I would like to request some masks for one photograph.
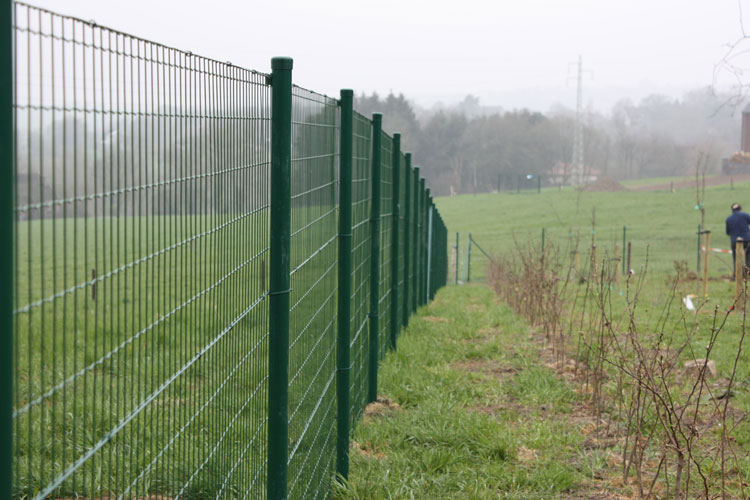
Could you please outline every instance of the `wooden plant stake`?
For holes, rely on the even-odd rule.
[[[741,238],[738,238],[735,245],[735,284],[736,284],[734,297],[736,306],[738,308],[742,308],[744,301],[742,296],[744,288],[745,249],[744,242]]]

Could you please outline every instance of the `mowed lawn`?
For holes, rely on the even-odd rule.
[[[569,498],[578,494],[606,494],[607,483],[596,479],[607,463],[609,452],[587,446],[588,433],[595,427],[582,406],[582,398],[540,358],[540,345],[533,340],[535,334],[506,307],[499,303],[491,290],[481,284],[441,289],[433,303],[421,308],[400,338],[398,350],[388,354],[380,370],[379,393],[388,400],[370,407],[354,431],[349,484],[334,493],[335,499],[485,499],[494,498],[539,499]]]

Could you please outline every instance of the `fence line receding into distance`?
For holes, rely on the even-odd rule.
[[[247,70],[19,2],[3,1],[0,54],[7,86],[1,85],[0,155],[8,166],[0,220],[5,224],[4,292],[9,299],[1,315],[12,333],[3,337],[6,377],[0,434],[1,498],[52,498],[324,498],[336,473],[347,475],[349,436],[366,404],[377,398],[377,365],[417,307],[430,300],[447,279],[447,231],[409,155],[400,150],[398,136],[381,130],[381,116],[365,117],[352,109],[350,90],[336,99],[293,85],[291,58],[274,58],[271,74]]]

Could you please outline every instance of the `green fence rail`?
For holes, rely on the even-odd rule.
[[[270,74],[247,70],[18,2],[2,0],[0,159],[6,167],[0,217],[5,230],[3,335],[4,406],[0,407],[0,497],[22,499],[71,498],[207,498],[298,499],[325,498],[336,475],[347,477],[350,434],[367,405],[377,398],[378,365],[418,307],[429,301],[447,281],[447,230],[409,153],[401,152],[399,135],[383,132],[381,115],[366,118],[352,109],[352,91],[343,89],[339,100],[293,85],[291,58],[274,58]]]

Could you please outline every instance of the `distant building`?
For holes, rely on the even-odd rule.
[[[597,181],[601,175],[601,171],[585,165],[576,166],[569,163],[558,162],[553,168],[548,175],[548,179],[551,184],[561,186],[577,186],[589,184]]]

